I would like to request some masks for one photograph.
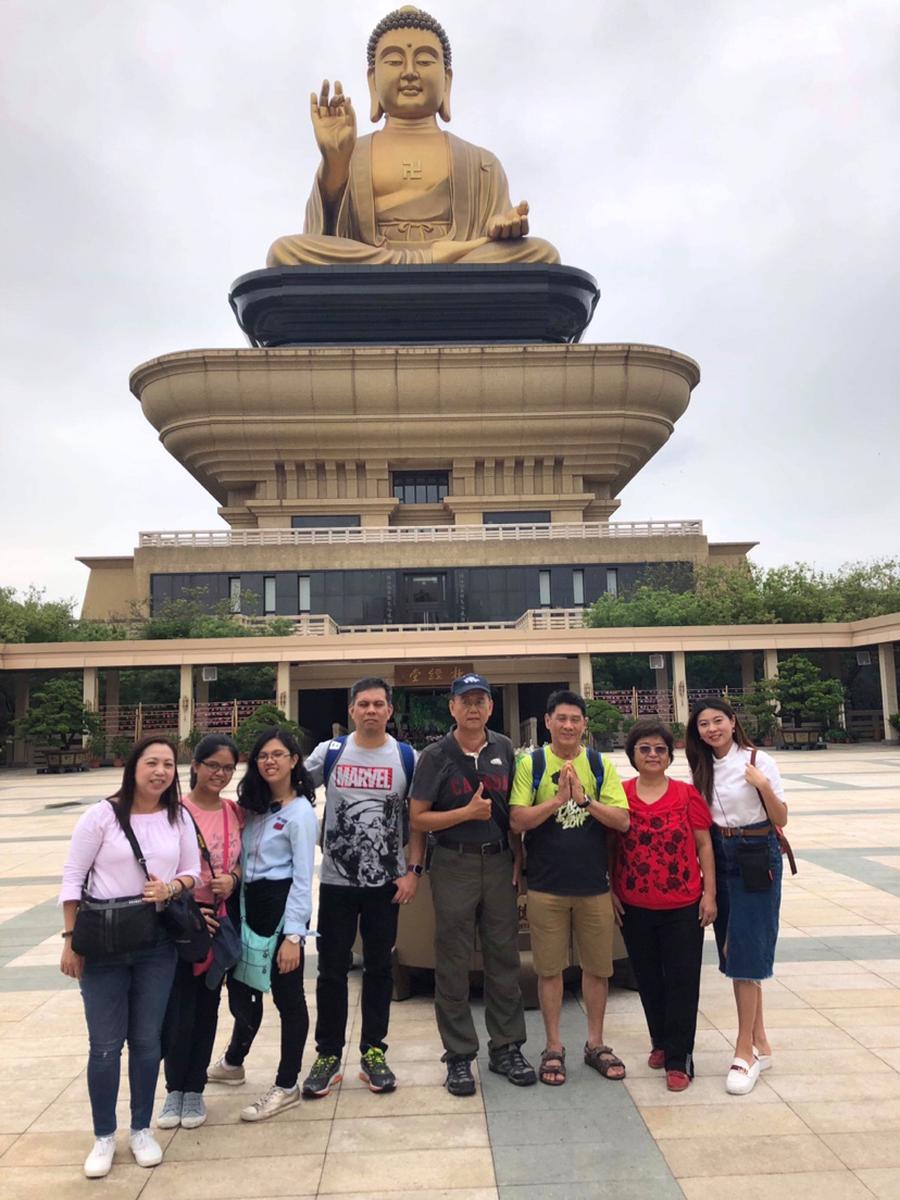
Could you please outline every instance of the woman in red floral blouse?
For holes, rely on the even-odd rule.
[[[694,1075],[692,1058],[696,1027],[704,930],[716,917],[714,856],[709,830],[711,822],[709,808],[697,790],[687,783],[669,779],[666,773],[675,753],[670,728],[656,719],[642,719],[633,726],[626,741],[626,753],[639,776],[624,783],[631,820],[629,832],[616,837],[612,855],[612,900],[637,980],[652,1043],[648,1064],[656,1070],[665,1067],[668,1090],[684,1091]]]

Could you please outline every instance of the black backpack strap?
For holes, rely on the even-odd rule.
[[[183,813],[189,817],[194,827],[196,835],[197,842],[201,855],[208,866],[212,877],[216,878],[216,873],[213,866],[210,854],[205,838],[200,829],[191,811],[182,803],[180,807]],[[223,806],[226,801],[222,800]]]
[[[129,823],[124,822],[117,805],[111,800],[109,800],[113,808],[117,820],[130,846],[135,857],[142,869],[148,881],[150,881],[150,876],[143,853],[135,835]]]
[[[531,751],[532,777],[532,804],[536,799],[537,792],[544,775],[546,767],[546,760],[544,746],[540,746]]]

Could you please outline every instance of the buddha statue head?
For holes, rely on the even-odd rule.
[[[401,120],[414,120],[439,115],[445,123],[450,121],[450,93],[452,78],[450,42],[442,26],[429,14],[413,6],[406,6],[390,13],[380,21],[371,34],[367,49],[371,121],[378,122],[384,115]]]

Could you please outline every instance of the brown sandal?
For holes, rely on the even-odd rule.
[[[550,1086],[561,1086],[566,1082],[565,1047],[560,1050],[545,1049],[541,1054],[539,1068],[539,1078],[541,1082]]]
[[[614,1081],[620,1081],[625,1078],[626,1072],[624,1063],[617,1057],[609,1046],[603,1045],[596,1047],[591,1047],[586,1043],[584,1049],[584,1063],[596,1070],[605,1078]],[[621,1075],[609,1073],[618,1068],[622,1069]]]

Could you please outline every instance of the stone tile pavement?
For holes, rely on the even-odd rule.
[[[606,1036],[629,1066],[624,1086],[606,1082],[579,1064],[585,1024],[577,998],[568,997],[563,1018],[571,1072],[566,1087],[515,1089],[480,1066],[481,1089],[473,1099],[456,1100],[445,1093],[430,1000],[420,996],[393,1007],[390,1058],[402,1085],[391,1096],[372,1096],[356,1078],[351,1056],[344,1084],[325,1100],[303,1103],[264,1126],[241,1125],[237,1111],[271,1081],[277,1054],[277,1024],[268,1013],[250,1061],[246,1088],[208,1088],[209,1121],[201,1130],[159,1134],[167,1145],[164,1165],[147,1172],[132,1164],[124,1138],[112,1174],[101,1182],[82,1179],[80,1166],[91,1140],[85,1077],[86,1039],[78,990],[58,973],[60,915],[54,902],[70,829],[82,807],[115,788],[115,771],[51,778],[18,771],[0,772],[0,1110],[0,1198],[67,1197],[93,1192],[117,1200],[167,1200],[339,1196],[346,1200],[679,1200],[767,1200],[773,1190],[797,1200],[900,1200],[900,748],[854,747],[825,753],[780,753],[792,815],[790,831],[801,874],[786,884],[776,977],[764,990],[776,1061],[749,1098],[729,1098],[722,1087],[735,1026],[730,986],[718,975],[708,939],[696,1058],[697,1078],[688,1092],[674,1096],[646,1065],[647,1035],[636,994],[616,990],[611,996]],[[529,1013],[529,1050],[535,1059],[543,1043],[539,1013]],[[314,1016],[314,956],[310,957],[307,988]],[[122,1080],[121,1126],[127,1129],[127,1078]],[[220,1043],[227,1039],[229,1020],[223,1004]],[[359,977],[353,973],[352,1001],[358,1003]],[[356,1006],[350,1046],[358,1035]]]

